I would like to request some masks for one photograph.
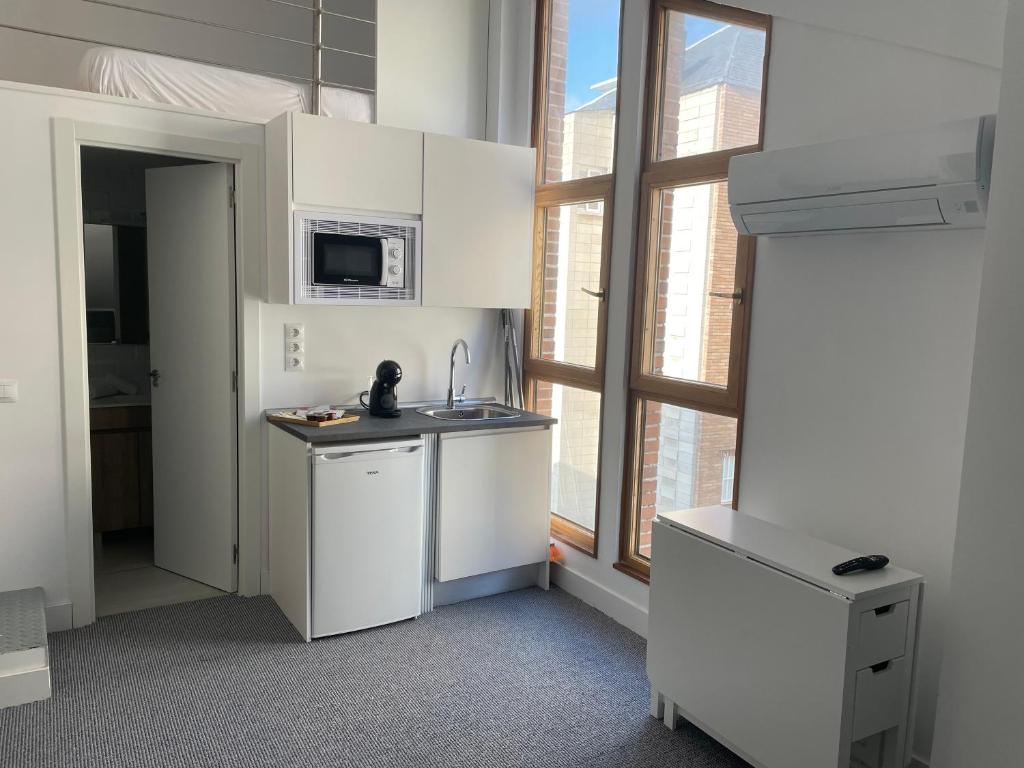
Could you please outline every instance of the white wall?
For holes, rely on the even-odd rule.
[[[5,168],[0,191],[0,231],[5,233],[0,262],[0,377],[20,380],[20,400],[15,404],[0,404],[0,590],[43,585],[49,605],[65,604],[69,599],[62,467],[60,362],[58,342],[58,313],[51,136],[51,117],[64,117],[99,123],[110,123],[219,140],[263,144],[263,126],[237,121],[134,106],[112,100],[61,94],[2,90],[0,94],[0,113],[15,117],[0,122],[0,167]]]
[[[966,3],[959,0],[861,0],[854,2],[811,0],[734,0],[730,4],[771,15],[777,18],[809,24],[855,36],[873,39],[995,67],[1000,67],[1002,27],[1006,14],[1007,0],[972,0]]]
[[[947,605],[984,234],[981,230],[950,233],[873,234],[761,240],[758,245],[740,492],[740,509],[859,551],[888,553],[900,565],[925,574],[927,581],[915,752],[929,754]],[[779,19],[775,26],[769,84],[765,143],[769,148],[908,127],[996,111],[999,73],[991,68]]]
[[[486,124],[489,0],[378,0],[378,21],[377,122],[387,125],[471,138],[484,138]]]
[[[933,764],[936,768],[971,766],[1016,766],[1024,764],[1024,667],[1021,660],[1021,639],[1024,635],[1024,580],[1019,569],[1024,545],[1024,515],[1021,511],[1024,483],[1021,468],[1021,436],[1024,432],[1024,405],[1020,396],[1024,362],[1020,353],[1024,311],[1020,296],[1024,273],[1020,244],[1024,238],[1024,220],[1020,196],[1024,183],[1024,156],[1018,138],[1024,130],[1024,5],[1014,1],[1008,17],[991,202],[984,261],[953,566],[946,649],[942,673]]]
[[[79,65],[84,55],[92,46],[82,42],[0,27],[0,79],[62,88],[79,89]]]
[[[532,69],[534,54],[535,17],[533,3],[516,0],[490,0],[488,39],[488,65],[486,120],[486,140],[522,146],[530,146],[532,122]]]
[[[398,388],[400,402],[445,398],[447,389],[449,354],[453,341],[461,336],[469,344],[473,362],[467,369],[459,353],[455,371],[456,388],[467,383],[467,397],[503,396],[503,345],[499,312],[493,310],[416,308],[338,307],[263,305],[261,312],[262,403],[265,408],[310,404],[355,402],[360,391],[367,389],[379,361],[391,358],[402,364],[403,379]],[[304,322],[306,339],[305,371],[291,373],[284,368],[284,323]]]

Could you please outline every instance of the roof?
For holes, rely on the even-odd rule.
[[[690,45],[685,51],[683,58],[683,93],[692,93],[723,84],[760,91],[762,81],[765,38],[764,31],[736,25],[726,25],[708,36]],[[616,80],[612,79],[593,85],[591,89],[603,91],[597,97],[577,108],[574,112],[614,110],[617,96]]]
[[[685,93],[703,90],[714,85],[725,84],[757,90],[761,87],[765,38],[764,31],[736,25],[728,25],[686,48],[683,63],[684,68],[683,79]]]

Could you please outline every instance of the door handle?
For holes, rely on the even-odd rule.
[[[422,446],[410,446],[406,447],[385,448],[363,451],[355,450],[357,451],[341,452],[320,454],[316,456],[316,461],[320,463],[331,463],[341,461],[348,458],[367,456],[381,456],[381,454],[408,454],[416,452],[422,449]]]
[[[147,373],[150,378],[154,388],[158,388],[161,374],[158,369],[154,369]]]
[[[581,287],[580,290],[586,294],[590,296],[598,299],[602,301],[606,299],[606,292],[603,290],[594,291],[589,289],[585,287]]]
[[[734,301],[738,304],[742,304],[745,297],[744,291],[741,291],[735,292],[722,292],[710,291],[706,294],[711,297],[729,299]]]

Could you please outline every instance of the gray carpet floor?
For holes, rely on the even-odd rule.
[[[742,768],[746,764],[690,725],[672,733],[650,717],[643,639],[562,591],[531,589],[445,607],[413,621],[303,644],[270,598],[223,597],[107,617],[84,629],[52,634],[50,644],[54,694],[49,700],[0,711],[0,766],[11,768],[162,766],[422,768],[468,766],[544,766]]]

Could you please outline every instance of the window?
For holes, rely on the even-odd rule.
[[[596,200],[594,201],[590,201],[584,204],[583,209],[586,213],[601,215],[603,215],[604,207],[603,200]],[[609,172],[604,170],[591,168],[587,170],[586,175],[589,177],[599,176]]]
[[[728,164],[732,155],[759,150],[770,18],[700,0],[656,0],[652,14],[644,164],[642,174],[630,377],[629,420],[618,569],[645,580],[649,575],[651,524],[657,512],[734,502],[738,436],[741,426],[754,241],[737,235],[728,208]]]
[[[721,464],[722,468],[720,502],[724,505],[732,505],[734,496],[735,461],[735,450],[723,452]]]
[[[538,150],[534,286],[531,309],[527,314],[524,368],[530,404],[536,410],[560,419],[553,433],[552,470],[552,536],[596,557],[597,510],[606,317],[607,282],[616,126],[620,1],[616,0],[540,0],[538,10],[534,143]]]

